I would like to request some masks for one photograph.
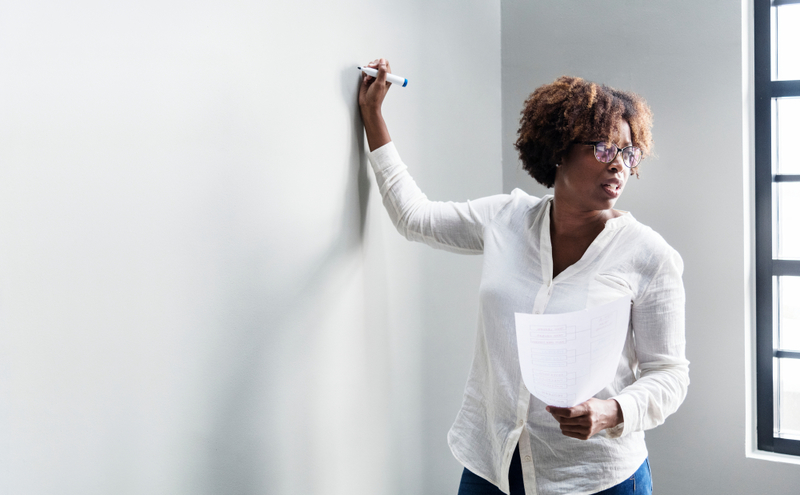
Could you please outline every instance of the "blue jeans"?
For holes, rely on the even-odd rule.
[[[630,478],[617,485],[597,493],[596,495],[652,495],[652,484],[649,461],[648,458]],[[462,474],[458,495],[502,495],[502,493],[496,486],[465,468]],[[509,471],[510,495],[525,495],[519,450],[517,448],[514,453]]]
[[[649,459],[646,459],[645,461],[630,478],[617,485],[597,493],[596,495],[626,495],[633,494],[652,495],[652,483]]]

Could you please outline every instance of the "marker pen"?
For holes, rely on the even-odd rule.
[[[403,87],[407,87],[408,80],[402,77],[398,76],[394,74],[388,73],[387,76],[387,81],[393,84]],[[365,67],[356,67],[361,71],[362,71],[368,75],[377,78],[378,70],[373,68]]]

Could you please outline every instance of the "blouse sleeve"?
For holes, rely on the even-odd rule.
[[[685,295],[682,281],[683,263],[679,253],[668,247],[669,252],[644,291],[635,297],[633,304],[631,318],[635,342],[635,350],[639,368],[637,380],[614,397],[623,410],[623,422],[607,432],[612,438],[650,429],[662,424],[669,415],[676,411],[685,398],[689,384],[688,367],[689,363],[685,357]]]
[[[509,200],[510,195],[496,195],[462,203],[430,201],[417,185],[408,172],[393,143],[392,141],[368,154],[373,168],[384,204],[395,227],[407,239],[424,243],[436,248],[464,254],[479,254],[483,252],[483,235],[484,229],[495,215]]]

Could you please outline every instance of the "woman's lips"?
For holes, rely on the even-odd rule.
[[[613,182],[605,184],[603,184],[602,187],[606,194],[613,198],[619,197],[622,188],[621,188],[620,184]]]

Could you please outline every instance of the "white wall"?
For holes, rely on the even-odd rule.
[[[462,200],[500,191],[500,1],[191,2],[181,0],[85,2],[8,1],[0,5],[0,355],[0,492],[11,495],[68,494],[444,493],[454,491],[461,470],[447,450],[445,434],[459,407],[474,340],[479,259],[444,254],[405,242],[390,226],[367,169],[356,103],[357,65],[384,55],[411,85],[390,92],[385,112],[401,152],[430,198]]]
[[[447,450],[445,435],[459,405],[473,346],[480,259],[442,253],[405,242],[388,224],[362,154],[363,140],[355,102],[358,64],[384,55],[411,84],[391,91],[385,108],[393,136],[419,183],[433,199],[464,200],[520,186],[533,193],[544,193],[519,171],[513,144],[521,102],[534,88],[563,74],[574,74],[644,94],[655,110],[656,153],[618,204],[664,235],[686,260],[688,355],[692,362],[690,395],[679,412],[647,435],[658,493],[796,493],[800,467],[745,458],[746,243],[742,129],[742,15],[739,1],[608,2],[503,0],[499,1],[186,2],[4,2],[0,7],[0,366],[0,492],[14,494],[454,493],[460,469]]]
[[[749,323],[745,294],[749,292],[746,219],[749,215],[743,139],[743,94],[750,89],[743,85],[743,11],[740,0],[705,2],[678,0],[667,2],[550,0],[537,2],[506,0],[502,1],[503,117],[504,191],[520,186],[534,194],[546,193],[520,170],[513,146],[522,102],[533,89],[566,73],[641,93],[649,102],[655,114],[654,138],[657,157],[643,162],[641,180],[632,180],[617,207],[632,211],[636,218],[662,234],[684,257],[687,300],[687,355],[691,362],[691,384],[686,402],[664,425],[646,434],[657,494],[749,494],[753,493],[796,494],[800,483],[800,466],[746,458],[746,365],[745,336]]]

